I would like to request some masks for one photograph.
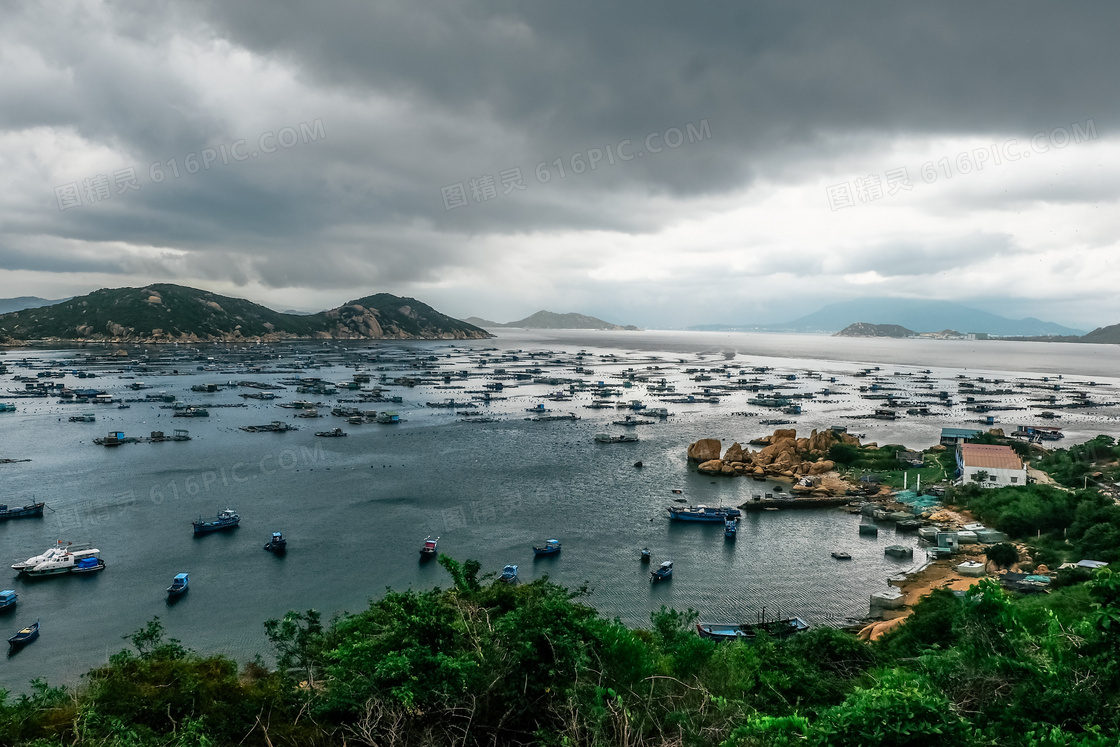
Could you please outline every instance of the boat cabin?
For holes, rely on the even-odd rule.
[[[18,594],[13,590],[4,590],[0,592],[0,609],[5,609],[14,606],[18,600]]]

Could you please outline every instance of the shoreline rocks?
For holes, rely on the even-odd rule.
[[[837,444],[860,445],[859,439],[846,433],[830,430],[813,430],[809,437],[798,438],[795,429],[778,429],[772,434],[754,442],[766,445],[755,452],[735,441],[721,456],[722,442],[718,439],[702,439],[689,445],[687,452],[689,462],[698,463],[697,470],[702,474],[732,477],[743,476],[787,480],[799,483],[797,493],[820,496],[842,494],[852,487],[835,472],[836,463],[827,458],[830,449]]]

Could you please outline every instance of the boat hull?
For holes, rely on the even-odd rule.
[[[210,533],[230,530],[239,527],[239,521],[233,521],[214,525],[206,523],[202,523],[192,522],[195,535],[207,534]]]
[[[696,628],[698,635],[703,638],[711,640],[754,640],[763,630],[772,637],[781,638],[790,636],[808,629],[808,624],[800,618],[793,617],[756,624],[718,623],[710,623],[698,622]]]
[[[39,503],[33,504],[16,509],[8,509],[0,512],[0,521],[5,521],[13,519],[24,518],[42,517],[44,512],[45,503]]]

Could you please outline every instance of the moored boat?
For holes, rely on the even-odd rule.
[[[432,539],[430,536],[425,539],[424,543],[419,552],[421,561],[431,560],[438,555],[438,543],[439,537]]]
[[[195,535],[236,528],[239,524],[240,519],[239,515],[230,509],[225,509],[212,519],[204,519],[200,516],[197,521],[192,521],[193,530]]]
[[[534,546],[533,549],[535,556],[558,554],[561,550],[561,543],[556,539],[548,539],[543,546]]]
[[[5,504],[0,504],[0,521],[5,521],[10,519],[36,517],[43,517],[45,502],[37,502],[17,508],[10,508]]]
[[[171,585],[166,590],[169,599],[178,597],[189,591],[189,577],[187,573],[179,573],[174,577]]]
[[[277,531],[272,533],[270,540],[264,547],[265,550],[277,554],[282,554],[286,552],[287,541],[283,536],[281,532]]]
[[[99,557],[84,557],[75,562],[71,572],[78,574],[85,574],[98,572],[105,569],[105,562]]]
[[[12,636],[7,639],[10,647],[10,653],[15,651],[30,643],[38,638],[40,625],[37,619],[35,623],[22,629]]]
[[[514,564],[507,564],[504,568],[502,573],[499,578],[500,581],[507,583],[513,583],[518,581],[518,566]]]
[[[18,601],[18,594],[13,590],[2,590],[0,593],[0,613],[12,610],[16,605]]]
[[[698,622],[696,628],[699,635],[703,638],[714,640],[754,640],[760,632],[764,631],[773,637],[779,638],[788,636],[808,629],[808,625],[802,618],[793,617],[751,624],[747,623],[720,623]]]
[[[728,507],[711,507],[703,505],[692,507],[672,506],[666,507],[671,520],[680,521],[723,523],[731,519],[735,519],[741,516],[741,512],[738,508]]]
[[[834,559],[843,560],[850,560],[852,556],[848,553],[843,551],[834,551],[830,554]]]
[[[44,553],[19,563],[13,564],[11,568],[28,577],[43,577],[79,571],[87,572],[101,570],[103,563],[100,559],[100,551],[87,545],[74,546],[70,543],[64,546],[59,543]]]
[[[662,562],[658,568],[651,573],[651,583],[656,583],[671,579],[673,572],[673,562],[669,560]]]
[[[737,537],[737,522],[733,519],[727,519],[725,522],[725,538],[733,540]]]
[[[640,559],[642,563],[648,564],[651,560],[651,551],[648,547],[646,548],[642,548],[640,555]]]

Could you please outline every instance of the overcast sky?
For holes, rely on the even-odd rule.
[[[175,281],[288,309],[318,310],[378,291],[416,296],[448,314],[508,321],[538,310],[577,311],[651,327],[787,321],[835,300],[875,295],[954,299],[1010,316],[1032,316],[1085,328],[1120,322],[1118,81],[1120,9],[1115,3],[719,3],[376,0],[371,2],[181,2],[0,2],[0,296],[66,297],[105,287]]]

